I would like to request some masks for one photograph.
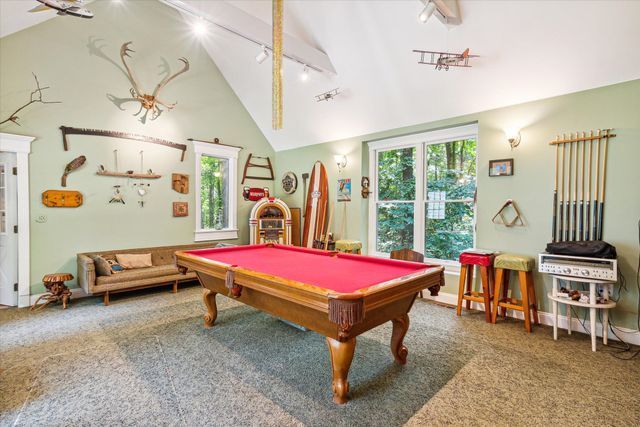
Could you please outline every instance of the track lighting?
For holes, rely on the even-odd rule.
[[[426,23],[436,10],[436,5],[433,1],[429,0],[425,7],[422,11],[418,16],[419,21],[423,23]]]
[[[305,65],[302,72],[300,76],[300,80],[304,82],[306,82],[309,78],[309,72],[308,67],[309,66]]]
[[[268,52],[265,46],[263,44],[261,47],[261,50],[255,58],[257,63],[260,64],[264,62],[269,56]]]

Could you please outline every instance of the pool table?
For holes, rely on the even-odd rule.
[[[419,292],[430,287],[443,284],[443,267],[418,263],[274,244],[263,244],[175,252],[178,266],[183,273],[189,270],[195,271],[204,290],[203,298],[207,311],[204,317],[205,326],[212,327],[217,317],[216,294],[222,294],[280,318],[302,326],[325,336],[331,358],[333,399],[339,405],[348,401],[348,373],[354,353],[357,336],[388,321],[392,321],[391,352],[396,362],[405,365],[408,351],[402,342],[409,326],[409,312]]]

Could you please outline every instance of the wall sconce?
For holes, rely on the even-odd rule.
[[[339,172],[343,172],[341,171],[346,167],[347,163],[347,159],[345,155],[334,155],[334,159],[338,167]]]
[[[506,130],[505,133],[506,136],[509,144],[511,148],[512,149],[516,147],[520,144],[521,140],[521,135],[519,131],[520,130]]]

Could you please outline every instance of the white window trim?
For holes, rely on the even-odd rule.
[[[195,201],[196,206],[195,213],[195,224],[194,241],[199,242],[204,241],[238,239],[237,216],[237,184],[238,158],[241,148],[209,143],[201,141],[194,140],[193,145],[195,156],[195,186],[196,190]],[[201,158],[203,155],[227,159],[229,162],[229,167],[228,214],[229,223],[227,228],[220,230],[200,229],[201,219],[201,202],[200,198],[201,178]]]
[[[478,125],[475,123],[466,125],[430,131],[369,142],[369,170],[370,186],[373,195],[370,199],[368,215],[369,228],[368,233],[368,253],[377,256],[388,257],[388,254],[377,252],[376,230],[377,232],[376,212],[378,189],[377,175],[378,153],[401,148],[416,147],[416,197],[414,201],[414,250],[423,254],[425,241],[424,230],[415,225],[423,224],[425,207],[424,192],[424,180],[420,177],[424,175],[425,146],[440,143],[465,139],[475,139],[478,145]],[[459,274],[460,264],[456,261],[425,258],[425,263],[437,263],[445,266],[448,273]],[[474,247],[476,246],[476,226],[474,222],[474,233],[473,237]],[[478,217],[474,205],[474,220]],[[476,177],[478,164],[476,160]]]

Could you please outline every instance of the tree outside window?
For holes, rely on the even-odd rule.
[[[203,155],[200,159],[201,183],[200,191],[201,211],[201,228],[204,230],[221,230],[228,227],[228,178],[229,160],[227,159]]]

